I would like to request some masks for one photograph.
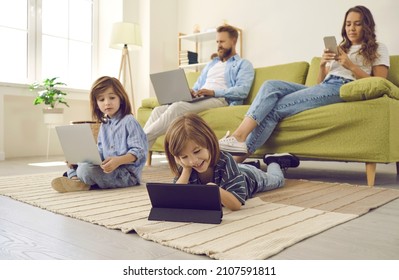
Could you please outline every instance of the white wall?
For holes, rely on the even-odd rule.
[[[25,85],[0,84],[0,160],[12,157],[20,157],[46,155],[47,149],[47,141],[48,131],[46,126],[43,121],[42,107],[33,105],[34,96]],[[90,120],[91,118],[88,108],[88,104],[87,91],[79,91],[75,90],[69,92],[70,99],[68,99],[69,107],[64,107],[64,123],[68,125],[71,121],[80,120]],[[50,131],[50,144],[49,148],[50,155],[58,154],[62,154],[62,152],[53,128]]]
[[[96,75],[93,79],[104,75],[118,77],[119,68],[121,57],[121,50],[111,49],[109,46],[113,23],[123,21],[123,0],[99,0],[99,15],[98,19],[99,33],[97,34],[98,40],[98,56],[96,59],[98,63],[98,69]]]
[[[341,38],[340,33],[345,13],[349,8],[358,5],[364,5],[370,9],[376,22],[377,38],[386,44],[391,54],[399,54],[399,38],[397,30],[399,23],[399,1],[393,0],[383,0],[377,1],[371,0],[361,1],[347,0],[343,1],[311,0],[220,0],[216,1],[210,0],[179,0],[178,15],[178,28],[180,32],[192,33],[193,24],[199,24],[202,28],[219,26],[225,20],[230,24],[243,29],[243,56],[253,62],[255,67],[270,65],[303,60],[308,61],[315,56],[321,55],[323,48],[322,38],[327,35],[337,35],[337,40]]]
[[[46,155],[47,151],[47,144],[49,144],[49,155],[61,155],[62,151],[54,128],[48,128],[43,121],[42,107],[32,105],[33,100],[31,94],[25,94],[17,95],[6,95],[3,100],[7,105],[4,109],[4,122],[5,136],[4,145],[6,158],[13,157],[27,157],[31,156]],[[64,108],[64,124],[68,124],[72,121],[87,120],[92,120],[88,108],[88,101],[84,100],[67,100],[71,108]]]
[[[104,75],[118,77],[121,62],[122,50],[109,48],[109,46],[113,23],[118,22],[122,22],[140,23],[140,2],[145,2],[138,0],[99,0],[99,32],[98,37],[99,41],[98,50],[98,74],[94,79]],[[141,51],[149,44],[144,44],[143,49],[137,50],[129,49],[129,53],[132,79],[133,83],[133,94],[136,106],[136,110],[141,101],[136,93],[140,92],[139,85],[136,81],[141,81],[143,77],[140,70],[142,61],[146,61],[140,59]],[[132,97],[130,81],[128,77],[125,86],[125,87],[129,95]]]
[[[149,73],[154,73],[174,69],[178,67],[177,57],[177,38],[178,34],[177,29],[177,0],[150,0],[150,27],[149,31],[150,41],[150,50]],[[155,96],[153,92],[152,84],[149,81],[150,96]]]

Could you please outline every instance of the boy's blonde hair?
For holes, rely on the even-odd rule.
[[[169,165],[173,173],[177,176],[179,176],[179,167],[174,157],[178,157],[181,155],[182,151],[188,142],[192,141],[201,147],[208,149],[211,156],[210,167],[215,166],[219,159],[220,155],[220,150],[218,140],[214,132],[203,119],[196,114],[192,113],[187,113],[175,119],[168,129],[165,136],[164,146]]]

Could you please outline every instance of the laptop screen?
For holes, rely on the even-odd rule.
[[[177,69],[175,70],[167,71],[158,73],[150,74],[150,78],[156,95],[159,103],[162,105],[165,104],[169,104],[180,101],[191,101],[192,98],[185,74],[183,69]]]
[[[191,222],[214,223],[220,223],[223,215],[219,187],[215,185],[202,185],[180,184],[158,183],[147,183],[147,189],[152,206],[149,218],[151,220],[178,221]]]

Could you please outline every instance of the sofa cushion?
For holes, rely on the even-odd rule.
[[[295,62],[265,67],[255,68],[255,75],[254,79],[253,84],[247,98],[244,102],[245,105],[250,105],[258,92],[263,83],[268,80],[280,80],[302,84],[304,84],[308,73],[309,63],[305,62]]]
[[[139,107],[137,111],[137,115],[136,118],[142,127],[144,127],[145,124],[149,118],[152,112],[153,108],[143,107]]]
[[[308,86],[313,86],[317,84],[317,80],[319,72],[320,66],[321,57],[313,57],[311,61],[305,85]]]
[[[154,108],[160,105],[159,104],[159,103],[156,97],[149,97],[151,98],[146,98],[142,100],[142,104],[141,106],[145,108]]]
[[[189,87],[192,88],[199,77],[201,72],[199,71],[195,71],[197,72],[189,71],[191,72],[186,72],[186,76]]]
[[[343,100],[348,101],[354,101],[367,100],[377,98],[386,95],[392,98],[399,100],[399,88],[389,81],[383,78],[379,77],[368,77],[351,82],[346,84],[341,87],[340,92],[340,96]]]

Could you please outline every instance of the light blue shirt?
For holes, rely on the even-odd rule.
[[[133,115],[127,115],[119,120],[118,115],[113,118],[109,119],[107,124],[101,124],[98,136],[98,150],[103,160],[109,157],[121,156],[130,153],[136,156],[137,160],[133,163],[127,164],[127,168],[141,181],[142,170],[146,162],[146,158],[148,151],[148,143],[146,135],[142,128]]]
[[[215,98],[225,98],[229,105],[242,105],[244,101],[247,97],[252,85],[254,77],[254,69],[252,63],[245,59],[240,58],[240,57],[237,53],[236,55],[228,59],[226,63],[225,72],[225,80],[228,88],[215,90]],[[198,79],[194,85],[193,90],[197,91],[202,88],[205,84],[208,72],[213,66],[220,61],[220,57],[215,57],[212,61],[208,63],[202,71]]]

